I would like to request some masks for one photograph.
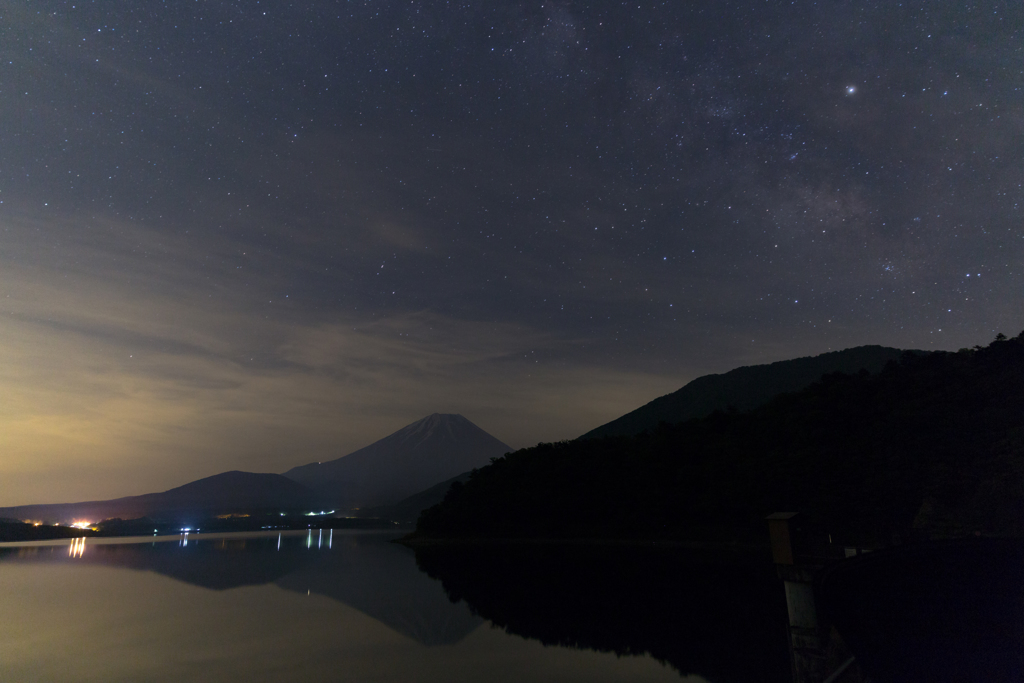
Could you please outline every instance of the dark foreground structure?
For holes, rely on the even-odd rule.
[[[832,623],[871,680],[897,683],[940,680],[985,683],[1024,680],[1024,541],[1017,539],[965,539],[951,542],[893,548],[859,556],[825,569],[818,578],[816,590],[824,617]]]
[[[992,682],[1024,680],[1024,538],[973,538],[895,545],[877,550],[808,544],[802,536],[798,514],[777,512],[768,518],[776,571],[782,582],[787,605],[793,683],[914,683],[924,681]]]

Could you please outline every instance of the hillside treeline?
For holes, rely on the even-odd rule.
[[[805,390],[781,396],[748,413],[720,412],[632,437],[612,437],[546,444],[514,452],[473,473],[466,483],[453,485],[442,503],[423,512],[417,524],[417,537],[564,538],[638,538],[692,540],[755,540],[765,538],[764,516],[774,511],[800,511],[807,525],[844,543],[877,543],[910,536],[948,537],[971,534],[1024,535],[1024,333],[1012,340],[999,335],[989,346],[923,355],[907,353],[877,374],[829,374]]]

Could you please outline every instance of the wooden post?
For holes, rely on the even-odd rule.
[[[783,580],[787,604],[793,677],[794,683],[821,683],[826,675],[825,647],[826,642],[819,624],[813,590],[814,575],[820,567],[800,563],[798,554],[794,549],[796,530],[792,523],[797,514],[793,512],[777,512],[767,517],[773,557],[779,578]]]

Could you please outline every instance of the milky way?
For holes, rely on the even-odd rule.
[[[513,446],[574,437],[704,373],[863,344],[956,350],[1024,329],[1024,8],[1020,3],[602,2],[59,2],[0,3],[0,449],[0,504],[137,494],[228,469],[274,471],[351,451],[431,412],[459,412]]]

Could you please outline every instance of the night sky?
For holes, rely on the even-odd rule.
[[[229,469],[275,471],[348,453],[432,412],[458,412],[513,447],[575,437],[703,374],[864,344],[953,350],[1024,330],[1024,5],[1014,2],[505,2],[0,0],[0,505],[97,499],[164,489]]]

